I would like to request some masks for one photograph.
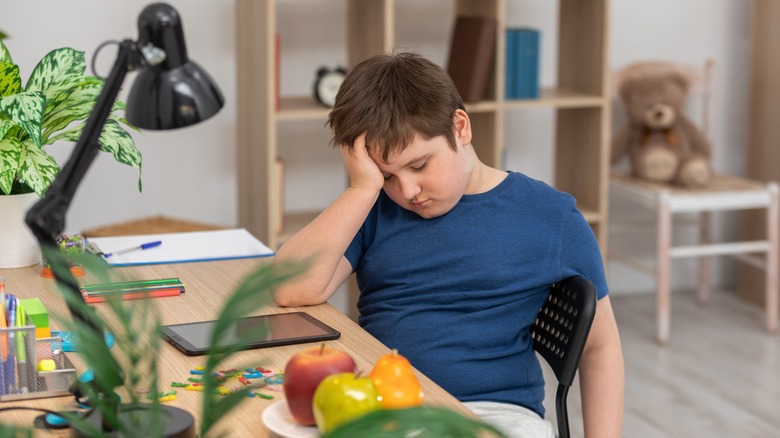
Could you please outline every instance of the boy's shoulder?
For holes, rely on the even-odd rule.
[[[568,193],[558,190],[545,182],[531,177],[522,173],[514,171],[508,171],[507,182],[512,188],[516,192],[528,198],[553,202],[555,201],[567,204],[574,202],[573,196]]]

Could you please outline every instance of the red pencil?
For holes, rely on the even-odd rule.
[[[84,296],[85,301],[90,304],[95,303],[101,303],[105,302],[109,299],[121,299],[125,300],[149,298],[153,298],[175,296],[181,295],[181,288],[171,288],[167,289],[162,289],[145,292],[133,292],[118,294],[91,296]]]

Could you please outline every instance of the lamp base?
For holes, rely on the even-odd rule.
[[[179,408],[165,405],[160,405],[163,418],[163,430],[161,436],[168,438],[193,438],[196,436],[195,431],[195,424],[194,417],[187,411]],[[151,404],[137,403],[139,404],[123,404],[119,406],[119,414],[120,418],[127,417],[132,414],[137,415],[147,415],[151,413]],[[96,410],[94,410],[84,418],[91,426],[98,429],[102,427],[102,414]],[[90,436],[87,431],[82,431],[75,427],[73,429],[73,436],[80,437],[86,437]],[[107,436],[115,437],[124,436],[114,431]],[[145,426],[150,426],[151,419],[140,422]],[[139,431],[131,431],[132,436],[138,436]]]

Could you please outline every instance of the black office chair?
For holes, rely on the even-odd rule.
[[[556,375],[558,382],[555,404],[558,430],[558,437],[569,438],[569,426],[566,399],[569,389],[573,383],[578,366],[596,311],[597,295],[594,285],[582,276],[572,276],[552,285],[550,292],[531,330],[535,350],[545,359]]]

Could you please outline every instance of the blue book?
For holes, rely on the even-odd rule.
[[[513,99],[537,99],[540,94],[540,33],[537,29],[523,28],[514,28],[509,30],[508,46],[513,48],[511,68],[508,64],[508,68],[513,72],[507,78],[507,82],[512,85],[507,90]]]
[[[505,99],[508,100],[514,99],[517,93],[517,81],[516,77],[517,65],[517,50],[516,46],[517,42],[516,35],[516,30],[511,28],[506,30],[505,34],[506,42],[505,75]]]

